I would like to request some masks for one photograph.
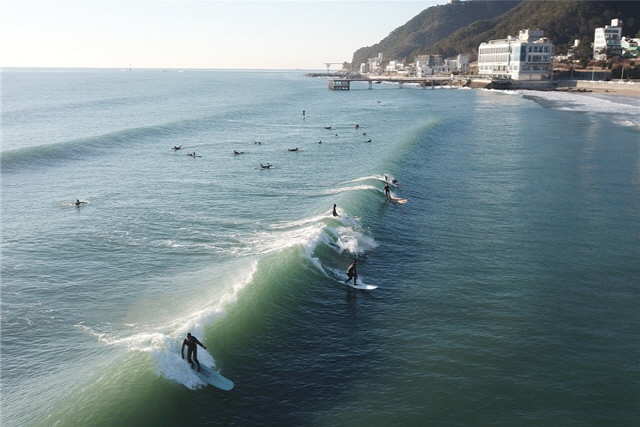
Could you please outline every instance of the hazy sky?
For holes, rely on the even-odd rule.
[[[1,0],[0,5],[0,59],[2,67],[96,67],[127,68],[130,62],[134,68],[233,68],[256,69],[326,69],[323,63],[351,61],[353,52],[358,48],[375,44],[423,10],[437,4],[446,4],[446,0],[404,1],[363,1],[353,0],[331,1],[25,1]]]

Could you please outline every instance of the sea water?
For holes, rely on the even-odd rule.
[[[2,167],[1,420],[3,426],[176,426],[180,425],[365,426],[491,425],[500,426],[631,426],[640,423],[640,119],[638,98],[533,92],[499,92],[464,89],[424,89],[409,86],[352,84],[351,91],[329,91],[325,79],[303,77],[302,72],[174,70],[5,70],[2,74]],[[197,358],[236,383],[227,393],[202,383],[179,354],[187,331],[204,343]],[[377,286],[372,292],[344,286],[348,264],[358,258],[358,283]],[[390,193],[409,200],[404,206],[387,201],[382,192],[385,178],[399,181]]]

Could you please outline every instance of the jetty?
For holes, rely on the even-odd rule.
[[[470,83],[470,79],[465,76],[457,76],[454,75],[450,76],[409,77],[378,76],[347,76],[328,79],[328,88],[332,90],[350,90],[352,82],[368,82],[368,89],[373,89],[373,84],[388,83],[396,83],[401,89],[404,84],[410,84],[417,85],[423,88],[447,85],[466,86]]]

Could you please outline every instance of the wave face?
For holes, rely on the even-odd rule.
[[[328,91],[324,80],[305,78],[294,72],[160,71],[8,71],[3,75],[2,220],[2,425],[158,426],[183,424],[186,412],[196,412],[192,425],[475,425],[480,418],[506,425],[597,424],[601,419],[625,426],[639,414],[627,398],[638,393],[633,374],[639,355],[636,343],[637,298],[640,173],[636,129],[600,115],[600,108],[576,112],[572,100],[531,101],[530,96],[471,90],[433,90],[385,85],[342,92]],[[197,358],[236,383],[233,392],[223,392],[203,383],[181,358],[181,344],[188,331],[204,343]],[[358,283],[378,287],[371,292],[344,286],[351,260],[358,259]],[[409,199],[403,206],[386,200],[381,189],[387,182],[393,196]]]

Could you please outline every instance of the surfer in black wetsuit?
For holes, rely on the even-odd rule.
[[[338,212],[337,214],[336,207],[338,205],[334,204],[333,207],[333,211],[332,213],[334,217],[338,217]]]
[[[384,189],[383,190],[386,198],[387,197],[389,199],[391,198],[390,193],[390,188],[388,183],[385,183]]]
[[[357,282],[357,272],[356,268],[357,260],[355,258],[349,266],[346,272],[348,276],[348,279],[344,282],[347,283],[353,278],[354,284],[353,282],[353,286],[357,286],[356,280]]]
[[[199,345],[206,350],[206,347],[194,336],[187,332],[187,336],[183,342],[181,351],[182,359],[184,359],[184,348],[186,345],[188,349],[187,356],[187,360],[193,369],[194,361],[197,365],[197,370],[199,373],[201,369],[199,362],[197,358],[197,345]],[[192,354],[193,356],[193,362],[192,359]]]

